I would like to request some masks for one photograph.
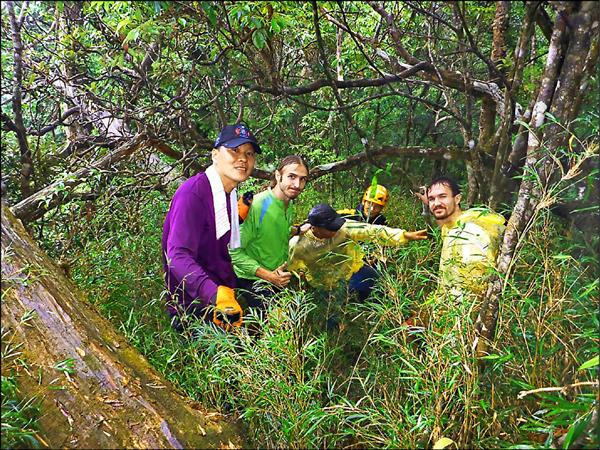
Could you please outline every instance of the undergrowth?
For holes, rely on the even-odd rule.
[[[251,446],[274,448],[339,447],[350,448],[375,447],[398,448],[430,447],[441,437],[451,438],[459,446],[545,448],[556,443],[596,449],[599,437],[589,425],[599,394],[590,384],[597,378],[598,317],[597,313],[598,263],[568,235],[563,226],[551,215],[541,215],[522,246],[503,295],[495,344],[483,367],[473,357],[472,317],[467,308],[451,311],[441,326],[410,327],[406,320],[418,318],[435,297],[437,265],[439,260],[439,232],[432,228],[429,241],[413,243],[395,250],[367,244],[368,258],[383,274],[372,297],[362,305],[354,302],[343,286],[330,294],[305,289],[286,289],[273,298],[267,319],[249,317],[246,322],[259,321],[260,336],[226,334],[206,323],[194,322],[182,334],[172,330],[165,312],[160,257],[160,236],[170,196],[156,193],[142,202],[132,198],[111,202],[88,222],[44,230],[48,250],[70,263],[72,278],[151,363],[188,396],[243,421]],[[419,205],[405,193],[393,190],[390,206],[386,211],[390,225],[412,230],[426,227]],[[300,222],[311,204],[328,199],[314,191],[308,191],[298,207]],[[336,313],[340,321],[334,329],[328,329],[326,318]],[[56,248],[52,237],[62,235],[61,248]],[[359,198],[359,192],[348,192],[342,198]],[[563,390],[533,390],[565,386]]]
[[[28,366],[21,358],[20,345],[13,343],[13,333],[3,327],[1,331],[2,348],[1,353],[2,361],[1,392],[2,396],[1,405],[1,425],[2,449],[21,448],[38,448],[42,447],[38,433],[38,422],[41,412],[36,398],[27,396],[19,391],[19,373]],[[21,323],[25,323],[28,317],[21,318]]]

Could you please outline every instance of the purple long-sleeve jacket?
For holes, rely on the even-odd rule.
[[[200,316],[217,291],[218,284],[234,288],[236,284],[234,272],[228,250],[230,232],[225,233],[220,239],[216,240],[215,218],[211,186],[205,173],[199,173],[184,182],[175,193],[164,223],[162,240],[163,262],[166,283],[170,296],[167,307],[170,314],[174,316],[179,308]],[[228,214],[231,215],[229,202],[227,202]]]

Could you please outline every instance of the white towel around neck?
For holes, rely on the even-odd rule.
[[[231,220],[228,216],[227,211],[227,197],[221,179],[214,166],[212,165],[207,168],[205,172],[209,181],[212,193],[215,218],[216,239],[218,239],[231,229],[229,246],[233,249],[241,247],[237,199],[237,192],[234,188],[229,195],[229,199],[231,207]]]

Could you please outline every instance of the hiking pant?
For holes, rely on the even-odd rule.
[[[357,292],[359,302],[364,302],[371,292],[379,275],[377,271],[372,267],[365,264],[362,268],[353,274],[350,279],[348,285],[350,290]]]

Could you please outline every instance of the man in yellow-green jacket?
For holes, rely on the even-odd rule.
[[[408,241],[426,239],[427,234],[425,230],[411,232],[379,225],[374,225],[343,218],[328,204],[318,204],[309,212],[307,221],[312,226],[307,232],[290,240],[290,256],[289,271],[303,276],[312,287],[324,290],[332,290],[347,280],[349,289],[358,293],[359,301],[364,301],[370,293],[378,276],[374,268],[364,263],[363,259],[364,253],[358,242],[376,242],[388,246],[400,246]]]
[[[438,177],[429,184],[425,194],[416,194],[429,208],[437,223],[441,227],[443,243],[441,253],[439,273],[440,286],[439,292],[443,294],[446,306],[450,302],[462,300],[468,295],[474,298],[481,297],[487,288],[487,280],[494,266],[505,224],[504,217],[485,208],[472,208],[463,212],[460,207],[461,194],[458,184],[450,177]]]

